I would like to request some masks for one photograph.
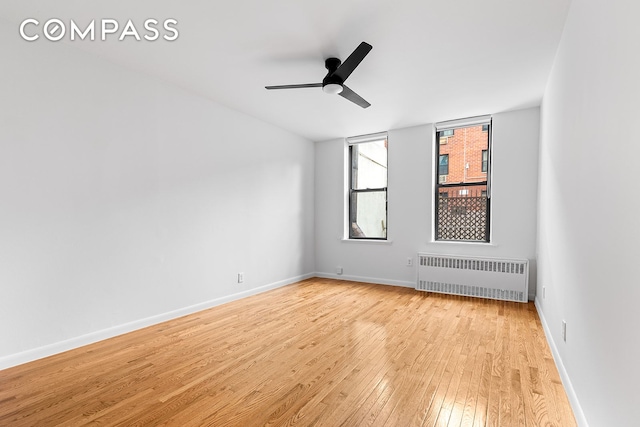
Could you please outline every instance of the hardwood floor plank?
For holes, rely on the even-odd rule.
[[[473,427],[483,427],[487,425],[487,418],[491,376],[492,357],[492,353],[485,352],[483,362],[480,382],[478,390],[477,401],[472,424]]]
[[[236,301],[13,368],[0,371],[0,425],[23,426],[243,426],[508,426],[575,426],[575,422],[533,305],[418,292],[413,289],[315,278]]]
[[[476,353],[475,362],[471,367],[469,385],[464,402],[464,404],[461,408],[460,422],[456,424],[449,424],[453,425],[472,426],[474,420],[480,394],[480,389],[484,364],[485,362],[486,350],[481,344]]]
[[[427,416],[422,423],[422,426],[427,427],[446,425],[450,414],[449,408],[450,402],[446,400],[451,393],[451,389],[457,387],[456,379],[460,368],[459,362],[465,363],[467,355],[462,354],[462,345],[468,331],[469,323],[463,317],[455,332],[456,340],[454,343],[452,351],[448,356],[447,360],[443,360],[444,371],[437,385],[437,391],[432,400]]]
[[[422,415],[428,408],[430,401],[430,395],[426,399],[424,392],[431,381],[435,372],[435,366],[439,357],[441,346],[433,344],[439,342],[438,337],[443,335],[446,330],[440,321],[429,326],[436,326],[431,328],[424,328],[421,330],[429,334],[424,336],[424,351],[410,364],[408,375],[409,381],[407,386],[403,387],[403,392],[389,417],[384,424],[388,426],[405,425],[416,425],[421,423]]]

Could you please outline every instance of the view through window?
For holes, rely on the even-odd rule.
[[[349,239],[372,239],[385,240],[387,236],[387,139],[385,137],[349,144],[350,176],[349,201]]]
[[[491,123],[481,122],[463,127],[447,128],[438,126],[436,134],[436,163],[435,220],[436,240],[489,242],[490,186],[490,143]]]

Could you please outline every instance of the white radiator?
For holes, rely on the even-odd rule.
[[[528,260],[501,259],[418,253],[418,278],[416,289],[425,291],[521,302],[528,302]]]

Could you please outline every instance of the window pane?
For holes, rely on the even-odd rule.
[[[351,196],[351,204],[350,237],[355,238],[386,238],[386,228],[387,224],[386,209],[386,191],[372,191],[370,192],[353,192]]]
[[[489,140],[489,133],[482,130],[483,125],[469,127],[456,129],[454,135],[447,137],[447,144],[439,144],[440,166],[440,175],[443,175],[442,162],[443,156],[447,156],[446,179],[446,184],[455,183],[470,183],[483,182],[487,180],[487,173],[482,152],[488,150]],[[445,132],[441,130],[440,137]]]
[[[486,173],[487,172],[488,160],[488,151],[486,150],[482,150],[482,167],[481,171]]]
[[[438,219],[437,228],[437,240],[488,241],[487,230],[487,203],[486,184],[477,186],[455,186],[439,188],[437,214]]]
[[[387,140],[380,140],[370,142],[357,144],[351,146],[352,162],[352,189],[366,189],[387,188]]]
[[[444,155],[440,155],[439,160],[439,175],[448,175],[449,171],[449,156],[450,155],[446,154]]]

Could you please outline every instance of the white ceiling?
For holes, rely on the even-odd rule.
[[[129,68],[154,76],[315,141],[382,131],[388,129],[485,114],[539,105],[571,0],[242,0],[230,1],[108,0],[3,0],[0,4],[0,18],[17,27],[23,19],[33,17],[43,22],[52,17],[85,25],[92,19],[115,18],[123,25],[130,18],[141,30],[144,19],[176,18],[179,37],[177,41],[138,42],[132,39],[120,42],[114,37],[106,42],[96,41],[66,42]],[[347,81],[348,86],[373,105],[365,110],[338,96],[325,95],[319,88],[294,90],[266,91],[264,85],[320,82],[326,73],[323,59],[334,55],[344,60],[362,40],[370,43],[374,48]],[[35,43],[51,43],[45,39]]]

